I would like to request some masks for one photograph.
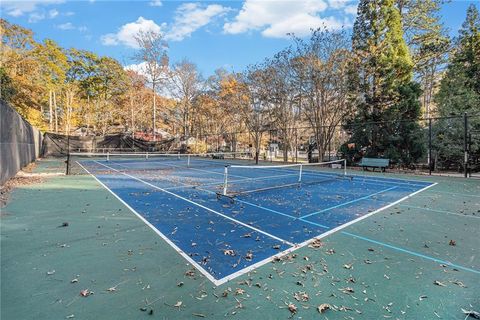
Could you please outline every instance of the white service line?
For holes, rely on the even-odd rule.
[[[413,183],[405,182],[401,181],[410,181],[426,183],[431,184],[432,182],[420,180],[406,180],[398,178],[369,176],[367,175],[352,174],[350,171],[347,176],[352,176],[355,178],[362,180],[363,183],[373,184],[377,185],[380,184],[393,184],[397,185],[418,186],[425,186],[422,184]],[[339,174],[332,172],[326,172],[311,170],[304,170],[303,173],[305,175],[322,176],[326,176],[330,177]],[[273,166],[268,170],[279,171],[288,171],[286,170],[281,170],[281,168],[276,168]],[[395,181],[388,181],[390,180],[397,180]]]
[[[195,261],[175,244],[166,236],[161,232],[147,220],[115,193],[107,186],[101,181],[93,174],[81,164],[77,160],[77,164],[85,170],[89,174],[102,186],[131,211],[142,221],[156,233],[178,253],[203,274],[203,275],[217,286],[221,284],[208,272]]]
[[[235,278],[245,274],[274,260],[276,257],[280,257],[290,253],[306,246],[314,240],[323,238],[371,216],[377,213],[393,206],[405,200],[438,184],[437,182],[416,191],[396,201],[356,219],[328,231],[296,245],[290,244],[293,246],[273,256],[260,261],[252,265],[227,276],[220,279],[215,279],[202,267],[188,256],[166,237],[141,216],[92,174],[84,168],[91,175],[103,186],[131,210],[143,221],[148,225],[188,261],[193,265],[213,283],[217,286],[221,285]],[[300,218],[301,221],[318,226],[318,224]],[[114,170],[121,173],[120,171],[113,169]],[[133,177],[134,179],[138,180],[137,178]]]
[[[351,200],[351,201],[344,202],[340,204],[311,213],[301,217],[301,218],[305,218],[321,213],[335,209],[353,203],[360,201],[365,200],[373,196],[389,191],[398,188],[395,186],[388,188],[359,198]]]
[[[101,163],[97,161],[93,161],[105,167],[115,171],[128,177],[138,181],[147,185],[151,187],[166,193],[178,198],[194,205],[232,221],[243,226],[253,230],[269,237],[282,242],[291,246],[294,246],[294,244],[290,242],[275,236],[271,234],[237,220],[230,217],[212,209],[195,202],[179,195],[159,187],[155,185],[134,176],[128,174],[116,169]]]

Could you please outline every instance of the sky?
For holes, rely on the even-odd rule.
[[[137,64],[133,57],[138,47],[133,36],[139,31],[153,30],[162,33],[169,46],[168,55],[172,63],[186,59],[196,64],[203,75],[208,76],[221,67],[229,71],[241,71],[250,64],[259,62],[293,43],[287,33],[293,33],[298,36],[305,37],[310,33],[310,29],[325,26],[333,30],[342,28],[351,29],[355,19],[357,0],[269,0],[217,1],[213,0],[199,1],[160,0],[132,1],[113,1],[99,0],[69,1],[65,0],[5,1],[1,0],[0,5],[0,15],[4,19],[32,30],[37,41],[42,41],[47,38],[52,39],[65,48],[75,47],[115,58],[125,66],[131,66]],[[444,24],[452,36],[456,35],[464,20],[467,7],[474,2],[480,9],[480,1],[453,0],[443,5],[441,12]]]

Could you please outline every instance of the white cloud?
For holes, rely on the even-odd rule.
[[[149,2],[149,4],[150,6],[159,7],[163,5],[161,0],[153,0]]]
[[[223,15],[232,9],[216,4],[204,6],[198,3],[186,3],[179,6],[176,11],[174,21],[167,34],[166,35],[166,40],[180,41],[189,36],[195,31],[211,22],[215,17]]]
[[[357,14],[357,5],[349,5],[344,8],[344,11],[346,14],[355,15]]]
[[[134,22],[128,23],[119,28],[118,33],[112,33],[106,34],[101,37],[102,44],[109,46],[122,44],[132,48],[138,48],[137,40],[136,42],[135,37],[140,31],[146,32],[151,31],[158,33],[162,33],[163,29],[165,28],[165,24],[157,25],[153,20],[149,20],[142,17],[140,17]]]
[[[54,18],[57,16],[58,16],[59,12],[55,9],[53,9],[49,11],[49,18],[53,19]]]
[[[125,70],[131,70],[137,72],[137,73],[142,75],[147,76],[146,69],[146,62],[142,62],[138,64],[132,64],[125,66],[124,67]]]
[[[328,9],[329,5],[338,7],[342,5],[344,1],[336,0],[332,0],[328,3],[323,0],[287,1],[263,0],[246,0],[242,8],[233,21],[224,25],[224,32],[228,34],[238,34],[254,30],[260,30],[263,36],[276,38],[285,37],[287,33],[294,33],[299,36],[304,36],[310,33],[310,29],[315,29],[321,27],[326,27],[330,29],[339,29],[343,26],[348,26],[352,23],[347,19],[344,19],[334,16],[321,17],[320,14]]]
[[[78,27],[71,23],[72,22],[69,22],[55,26],[59,29],[62,30],[77,30],[81,32],[84,32],[88,30],[88,28],[84,26],[80,26]]]
[[[54,4],[63,3],[65,0],[33,0],[29,1],[2,1],[2,8],[6,14],[14,17],[18,17],[26,14],[34,14],[40,6]]]
[[[163,34],[166,40],[175,41],[180,41],[189,36],[198,29],[207,25],[216,17],[221,16],[232,9],[216,4],[205,6],[198,3],[184,3],[179,6],[175,12],[173,23],[169,27],[165,22],[159,25],[153,21],[140,17],[135,21],[126,24],[120,27],[116,33],[109,33],[102,36],[100,41],[105,45],[109,46],[120,45],[124,45],[133,48],[139,48],[135,36],[141,31],[152,31]]]
[[[70,22],[66,22],[68,23],[61,24],[57,26],[58,29],[65,30],[71,30],[75,29],[74,25]]]
[[[339,9],[343,8],[348,4],[349,0],[328,0],[329,7],[333,9]]]
[[[44,19],[45,19],[45,15],[46,14],[35,12],[29,14],[28,22],[31,23],[35,23]]]

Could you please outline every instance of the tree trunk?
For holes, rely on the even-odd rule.
[[[53,91],[53,104],[54,110],[55,126],[55,132],[58,133],[58,119],[57,108],[56,93],[57,92]]]
[[[155,88],[156,86],[154,82],[152,86],[153,94],[153,140],[156,141],[156,93]]]
[[[52,131],[53,131],[53,100],[53,94],[52,90],[49,90],[49,130]]]

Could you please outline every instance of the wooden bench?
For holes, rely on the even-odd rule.
[[[373,168],[373,171],[375,171],[375,168],[380,168],[382,172],[385,172],[385,170],[389,165],[389,159],[373,158],[367,158],[363,157],[359,165],[363,167],[364,171],[368,168]]]

